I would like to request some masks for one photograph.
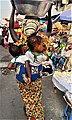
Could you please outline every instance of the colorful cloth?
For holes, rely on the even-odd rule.
[[[32,82],[29,84],[24,83],[24,84],[20,82],[17,80],[17,82],[21,95],[23,100],[26,107],[26,113],[28,120],[30,117],[30,120],[32,116],[33,118],[34,116],[35,120],[44,120],[44,111],[42,105],[42,86],[41,79],[39,78],[34,82]]]
[[[31,78],[31,82],[34,82],[37,78],[41,78],[42,76],[42,61],[44,61],[47,57],[42,53],[38,54],[40,55],[34,55],[30,50],[28,51],[27,51],[25,55],[21,56],[17,59],[16,60],[16,80],[17,78],[20,82],[25,83],[26,79],[27,79],[27,75],[25,67],[25,61],[29,61],[30,63]]]
[[[30,66],[31,78],[31,82],[34,82],[37,78],[41,78],[42,76],[42,61],[46,60],[47,57],[42,53],[41,53],[38,55],[33,54],[30,50],[28,50],[25,55],[23,55],[17,58],[19,59],[16,59],[16,80],[17,78],[20,82],[25,83],[26,79],[27,79],[27,75],[25,67],[25,61],[29,61],[30,63],[29,62]]]
[[[27,79],[27,75],[25,67],[25,64],[21,63],[16,63],[16,80],[17,78],[20,82],[25,83],[26,79]],[[30,64],[31,77],[31,82],[34,82],[37,78],[41,78],[42,76],[42,65],[36,66],[31,66]]]

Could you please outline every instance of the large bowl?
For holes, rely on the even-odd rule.
[[[48,10],[51,4],[52,0],[14,0],[15,5],[18,12],[19,13],[24,15],[31,16],[44,17]]]

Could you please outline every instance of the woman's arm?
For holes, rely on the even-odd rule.
[[[52,3],[48,11],[48,23],[47,28],[47,32],[51,33],[52,29],[52,24],[51,17],[51,13]]]
[[[16,9],[13,1],[11,1],[12,5],[12,12],[10,18],[9,27],[11,36],[14,42],[17,42],[18,40],[17,34],[16,33],[14,29],[14,19],[15,9]]]

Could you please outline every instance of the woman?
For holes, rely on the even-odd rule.
[[[25,53],[26,57],[27,57],[27,61],[25,66],[24,68],[24,63],[23,65],[24,59],[19,57],[20,58],[16,59],[16,77],[17,81],[16,79],[21,95],[23,100],[26,108],[26,115],[28,120],[43,120],[45,119],[44,115],[44,111],[42,105],[42,85],[41,81],[42,69],[42,62],[44,59],[45,61],[47,57],[42,53],[43,49],[43,47],[42,38],[38,36],[34,36],[32,34],[29,38],[28,36],[28,47],[30,50]],[[16,33],[13,28],[14,28],[14,20],[15,6],[13,2],[12,3],[12,11],[10,19],[10,32],[12,37],[14,41],[14,42],[18,42],[18,39]],[[25,67],[28,72],[28,70],[29,70],[27,66],[28,66],[29,63],[30,65],[30,69],[29,73],[31,73],[31,81],[29,82],[25,81],[26,75],[28,74],[24,73],[25,71]],[[50,20],[51,16],[50,17],[50,18],[48,17],[50,24],[48,24],[49,26],[47,30],[49,32],[51,32],[51,20]],[[49,15],[51,15],[51,12],[51,8],[50,6]]]

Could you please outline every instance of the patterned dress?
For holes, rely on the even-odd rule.
[[[21,95],[23,100],[26,107],[26,113],[28,120],[34,118],[34,120],[44,120],[44,111],[42,105],[42,85],[41,81],[42,73],[42,61],[45,60],[46,60],[46,56],[45,55],[41,53],[38,55],[37,56],[35,55],[29,50],[29,52],[28,50],[24,56],[17,57],[19,58],[16,61],[16,79]],[[23,62],[27,61],[26,60],[26,56],[28,61],[29,60],[30,61],[31,77],[31,81],[28,85],[28,83],[25,83],[25,79],[27,78],[25,66]]]

